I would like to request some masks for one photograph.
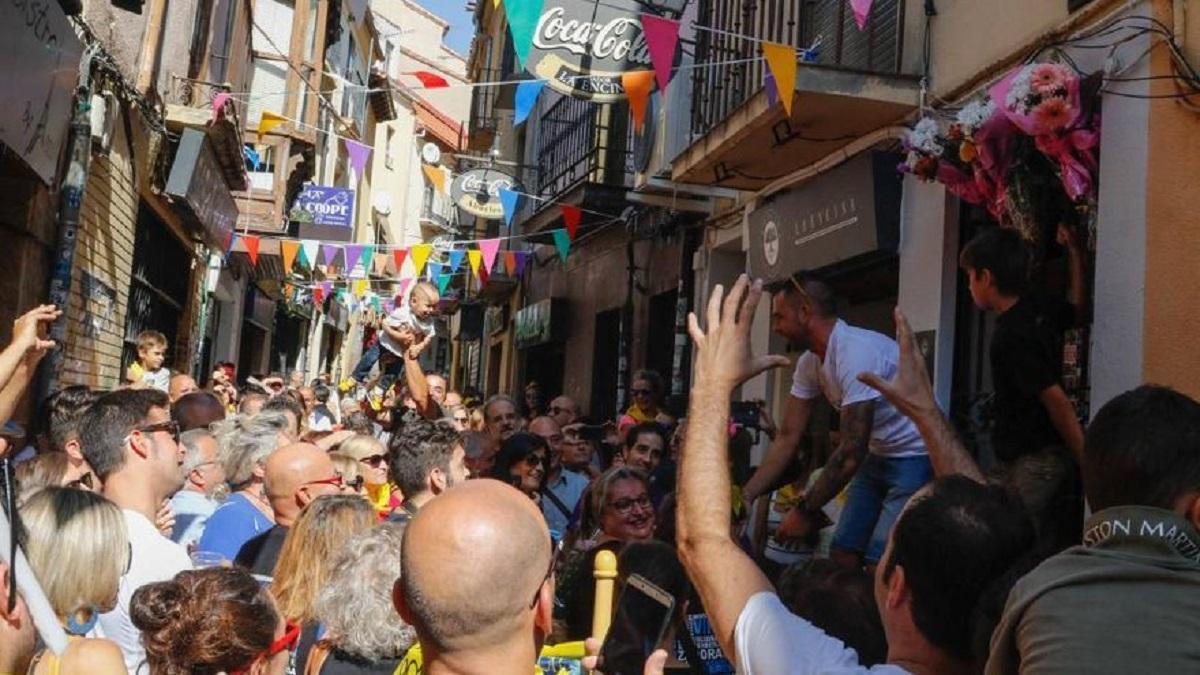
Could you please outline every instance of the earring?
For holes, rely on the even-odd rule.
[[[98,621],[99,613],[95,606],[90,606],[72,613],[68,616],[66,630],[69,634],[77,636],[84,636],[91,632]],[[88,619],[82,623],[77,620],[81,613],[86,613]]]

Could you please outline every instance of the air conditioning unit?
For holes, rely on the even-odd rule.
[[[90,120],[92,147],[98,153],[107,154],[110,148],[115,130],[116,119],[119,112],[119,105],[115,96],[110,91],[100,94],[93,94],[91,101]]]

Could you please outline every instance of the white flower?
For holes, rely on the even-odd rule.
[[[926,154],[938,157],[942,156],[943,148],[938,140],[939,130],[936,120],[929,118],[923,118],[908,133],[908,141],[910,146]]]
[[[989,98],[981,98],[971,102],[959,111],[956,120],[961,126],[965,134],[970,135],[991,118],[995,111],[995,103]]]
[[[1018,73],[1011,82],[1009,90],[1006,97],[1005,104],[1008,109],[1016,111],[1024,109],[1024,100],[1029,94],[1031,90],[1031,66],[1024,66]]]

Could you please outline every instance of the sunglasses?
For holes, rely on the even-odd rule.
[[[180,426],[176,421],[172,420],[136,427],[132,430],[147,434],[162,431],[169,432],[176,443],[180,441]]]
[[[93,480],[93,474],[89,471],[78,478],[65,484],[65,487],[75,489],[85,488],[89,490],[94,489]]]
[[[385,464],[387,460],[387,455],[377,454],[360,459],[359,461],[364,463],[372,467],[378,467]]]
[[[299,624],[289,622],[285,624],[285,632],[281,637],[272,642],[265,652],[260,656],[255,658],[251,664],[259,662],[261,660],[267,660],[284,651],[291,651],[295,648],[299,640],[301,629]],[[250,666],[235,670],[232,675],[243,675],[250,672]]]
[[[344,486],[344,481],[341,475],[335,475],[328,478],[306,482],[301,487],[301,488],[313,485],[331,485],[340,488]]]

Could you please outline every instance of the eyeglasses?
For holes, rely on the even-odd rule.
[[[536,605],[543,585],[552,578],[556,567],[557,560],[563,544],[562,540],[555,540],[552,534],[550,538],[551,550],[550,562],[546,574],[539,583],[536,589],[529,605],[529,609],[533,609]]]
[[[94,489],[93,480],[93,474],[89,471],[84,474],[77,479],[70,481],[64,485],[66,488],[76,489],[85,488],[89,490]]]
[[[635,506],[643,509],[650,508],[653,504],[647,495],[644,494],[638,497],[633,497],[623,498],[614,502],[610,505],[619,515],[626,515],[632,512]]]
[[[341,475],[335,475],[328,478],[306,482],[301,487],[306,487],[312,485],[331,485],[340,488],[344,486],[344,481]]]
[[[387,459],[387,455],[377,454],[360,459],[359,461],[373,467],[378,467],[386,463]]]
[[[167,421],[141,426],[136,427],[132,430],[144,433],[151,433],[163,431],[169,432],[176,443],[180,441],[180,428],[178,423],[172,419]]]

